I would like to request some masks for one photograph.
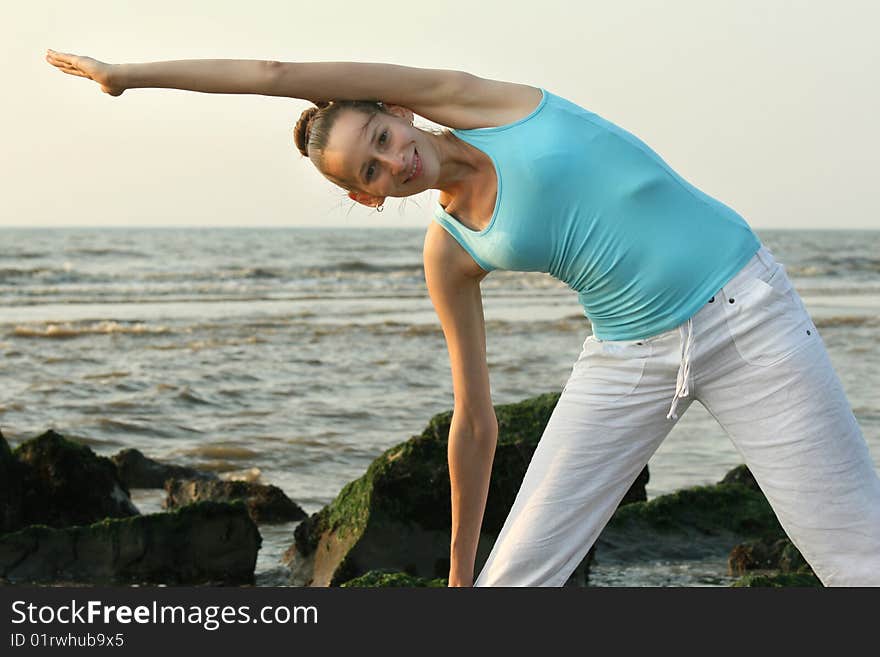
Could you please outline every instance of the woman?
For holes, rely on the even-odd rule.
[[[321,106],[305,110],[295,129],[296,145],[328,179],[347,190],[352,200],[381,210],[387,197],[406,197],[432,188],[441,191],[424,243],[424,267],[428,290],[448,343],[455,401],[447,451],[453,499],[449,586],[562,585],[592,545],[634,479],[694,398],[699,400],[731,436],[790,537],[825,585],[880,585],[880,483],[865,442],[819,334],[784,271],[738,213],[688,184],[635,135],[542,88],[484,79],[462,72],[365,63],[291,63],[231,60],[202,60],[110,65],[90,58],[48,51],[47,60],[66,73],[92,79],[114,97],[131,88],[160,87],[215,93],[248,93],[309,99]],[[493,268],[549,272],[575,289],[593,327],[532,459],[513,507],[477,580],[472,579],[497,434],[488,376],[480,282]],[[412,126],[414,113],[453,129],[433,134]]]

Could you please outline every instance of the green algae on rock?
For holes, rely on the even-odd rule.
[[[786,535],[761,490],[751,486],[743,479],[741,469],[736,473],[713,485],[689,487],[645,502],[636,502],[619,508],[601,533],[596,544],[596,560],[605,563],[625,564],[652,561],[703,559],[708,556],[723,558],[728,555],[733,546],[747,540],[761,539],[776,540]],[[733,479],[744,483],[722,483]]]
[[[204,584],[252,584],[261,537],[243,502],[225,503],[205,501],[183,507],[177,511],[116,519],[108,519],[89,525],[60,528],[36,525],[0,536],[0,576],[14,583],[60,581],[115,584],[134,583],[183,585]]]
[[[427,579],[413,576],[400,572],[391,572],[372,570],[364,574],[341,584],[340,587],[361,587],[365,588],[392,587],[403,587],[407,588],[420,587],[447,587],[449,581],[444,578]]]
[[[752,540],[738,545],[733,548],[728,558],[728,566],[730,575],[741,575],[753,570],[765,569],[776,569],[782,572],[812,572],[811,568],[799,551],[787,537],[773,539],[769,538]]]
[[[13,531],[21,527],[23,523],[22,513],[23,499],[22,481],[23,475],[23,467],[15,457],[8,444],[0,431],[0,533]]]
[[[19,463],[22,476],[22,503],[20,525],[42,524],[54,527],[88,524],[107,517],[120,518],[138,515],[138,511],[131,501],[128,489],[118,476],[115,465],[110,459],[96,455],[88,446],[76,443],[51,430],[24,442],[12,453]]]
[[[805,587],[823,588],[823,586],[820,580],[812,573],[774,573],[770,574],[752,573],[742,577],[732,584],[731,587]]]
[[[364,475],[344,486],[333,502],[298,525],[294,533],[295,542],[284,557],[291,568],[291,583],[295,585],[334,586],[372,570],[400,571],[412,576],[427,578],[445,577],[448,573],[451,511],[447,453],[447,442],[452,413],[448,411],[433,417],[421,434],[387,450],[371,463]],[[476,573],[485,561],[511,507],[533,453],[559,397],[559,393],[549,393],[517,403],[495,406],[499,432],[475,564]],[[622,504],[634,499],[645,499],[646,469],[633,485]],[[589,553],[572,576],[572,580],[586,581]]]
[[[708,534],[728,532],[745,536],[777,536],[785,535],[772,509],[762,493],[743,484],[721,484],[689,487],[668,495],[659,496],[647,502],[632,504],[618,510],[609,522],[609,526],[622,526],[628,523],[640,523],[659,531],[675,531],[685,529],[695,529]]]

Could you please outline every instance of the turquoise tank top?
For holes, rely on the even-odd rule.
[[[575,290],[596,337],[603,340],[639,340],[675,328],[694,314],[750,260],[762,243],[739,213],[689,184],[639,138],[594,113],[542,88],[542,100],[528,116],[504,126],[451,131],[454,135],[490,156],[497,176],[497,197],[490,223],[482,232],[467,228],[436,203],[432,217],[450,233],[483,269],[546,272]]]

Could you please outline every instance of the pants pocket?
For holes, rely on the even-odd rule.
[[[652,339],[625,341],[608,341],[600,340],[591,335],[585,340],[582,351],[563,390],[563,394],[574,395],[580,400],[602,404],[611,404],[627,397],[635,391],[642,379],[654,347]]]
[[[727,325],[735,348],[743,360],[751,365],[770,366],[788,357],[818,338],[815,327],[781,263],[776,263],[774,268],[741,282],[739,289],[724,287],[722,297]]]

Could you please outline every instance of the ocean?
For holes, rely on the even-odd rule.
[[[451,409],[453,401],[448,357],[441,329],[427,294],[421,260],[424,228],[116,228],[22,229],[0,228],[0,429],[13,446],[52,427],[107,457],[130,446],[153,458],[279,486],[309,513],[319,510],[387,448],[421,432],[431,415]],[[880,465],[880,347],[880,230],[754,230],[786,269],[820,330],[876,463]],[[494,272],[483,281],[488,358],[494,403],[509,403],[562,388],[590,330],[573,291],[545,274]],[[649,499],[688,486],[715,482],[742,461],[721,427],[695,402],[650,461]],[[720,564],[649,564],[627,573],[596,572],[597,585],[723,585],[713,574]],[[292,524],[260,527],[264,540],[257,566],[257,584],[284,585],[280,556],[292,541]],[[142,512],[160,511],[162,491],[134,491],[133,499]]]

